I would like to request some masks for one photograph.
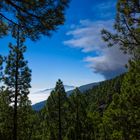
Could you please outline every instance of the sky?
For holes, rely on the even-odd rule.
[[[55,86],[56,81],[60,78],[65,85],[70,85],[75,87],[91,83],[105,80],[116,76],[125,71],[124,66],[128,62],[128,57],[122,54],[118,47],[108,48],[106,44],[102,41],[101,34],[101,30],[104,28],[112,32],[113,32],[113,23],[115,18],[116,10],[116,0],[79,0],[71,0],[69,6],[66,10],[65,14],[66,18],[65,25],[59,26],[57,31],[53,33],[51,37],[42,37],[39,41],[33,42],[27,38],[26,44],[27,48],[27,52],[25,54],[25,59],[28,60],[28,64],[32,72],[32,79],[31,86],[32,84],[31,95],[31,99],[34,103],[33,98],[37,98],[39,98],[34,96],[34,92],[44,89],[51,88]],[[4,55],[8,54],[8,42],[15,42],[9,37],[5,37],[0,40],[0,54]],[[36,103],[38,100],[36,99]]]

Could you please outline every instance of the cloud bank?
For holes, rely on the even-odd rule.
[[[45,88],[43,89],[33,89],[29,92],[32,92],[29,94],[29,98],[32,102],[32,104],[35,104],[42,101],[47,100],[50,95],[51,91],[55,89],[53,88],[46,88],[48,89]],[[69,91],[75,89],[75,87],[73,86],[68,85],[64,85],[65,91]]]
[[[128,56],[123,54],[120,50],[119,47],[116,47],[108,48],[104,41],[102,39],[101,35],[101,31],[102,29],[106,29],[112,32],[113,31],[112,27],[113,23],[113,20],[105,21],[95,21],[95,22],[88,20],[81,20],[79,25],[75,26],[76,27],[65,34],[71,38],[65,41],[64,40],[64,44],[70,47],[77,48],[78,48],[83,52],[87,54],[87,57],[83,60],[88,63],[88,65],[93,71],[93,72],[102,74],[106,78],[108,79],[120,74],[124,72],[125,70],[124,66],[128,61],[129,57]],[[96,52],[97,55],[92,55],[94,56],[89,55],[89,51],[91,55],[91,52]]]

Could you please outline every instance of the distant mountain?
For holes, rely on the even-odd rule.
[[[91,89],[96,86],[100,84],[102,82],[95,82],[97,83],[92,83],[85,85],[81,85],[83,86],[78,87],[81,92],[85,92],[87,90]],[[72,90],[68,91],[67,90],[67,95],[69,95],[74,91]]]
[[[98,82],[96,83],[92,83],[78,87],[81,92],[85,92],[87,90],[91,89],[96,86],[100,84],[102,82]],[[44,106],[46,102],[46,100],[45,100],[43,101],[42,101],[33,105],[32,104],[32,108],[36,111],[37,111],[41,110]],[[76,87],[72,86],[64,85],[66,92],[67,90],[67,94],[68,96],[74,91],[72,90]],[[47,91],[47,94],[49,90],[50,92],[55,88],[50,88],[52,89],[48,89],[42,90],[38,92],[35,93],[46,93]]]
[[[47,94],[49,90],[51,93],[51,91],[55,89],[53,88],[48,88],[50,89],[46,89],[35,92],[34,94],[42,93],[46,93],[47,91]],[[75,88],[74,86],[64,85],[65,90],[67,91]]]
[[[33,105],[32,106],[33,110],[37,111],[41,110],[45,105],[46,101],[45,99],[44,101],[42,101]]]

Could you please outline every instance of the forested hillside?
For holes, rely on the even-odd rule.
[[[91,140],[111,140],[116,139],[118,140],[130,137],[130,139],[140,139],[139,133],[139,129],[137,129],[139,126],[139,109],[137,108],[139,105],[139,96],[136,91],[132,94],[128,91],[129,96],[135,98],[130,102],[128,97],[123,95],[128,93],[121,92],[125,90],[124,85],[127,81],[128,77],[135,83],[135,77],[130,78],[130,72],[127,73],[119,76],[113,79],[102,82],[98,85],[87,91],[82,94],[79,89],[75,89],[71,95],[67,96],[62,83],[60,79],[57,83],[56,87],[48,99],[44,108],[38,112],[36,112],[36,124],[34,124],[35,130],[35,134],[33,135],[33,139],[58,139],[58,136],[65,140],[86,140],[84,139]],[[136,107],[136,112],[130,113],[129,109]],[[131,128],[130,130],[126,129],[126,125]],[[130,106],[125,106],[125,101]],[[135,120],[136,122],[132,119],[135,115]],[[132,91],[137,89],[133,88]],[[126,88],[131,88],[129,86]]]
[[[9,34],[12,39],[9,43],[8,54],[0,54],[0,140],[140,140],[140,0],[117,0],[117,6],[116,17],[114,21],[112,32],[105,29],[101,31],[102,38],[108,47],[116,47],[126,55],[127,55],[128,63],[124,66],[127,72],[113,79],[101,82],[92,88],[87,90],[82,93],[79,88],[74,89],[70,95],[67,95],[62,81],[59,79],[56,83],[55,87],[46,101],[45,106],[39,111],[33,111],[29,97],[31,85],[32,72],[24,55],[27,48],[25,45],[29,41],[25,38],[29,38],[33,41],[37,40],[43,35],[49,36],[56,30],[58,26],[64,24],[65,18],[65,8],[68,7],[69,0],[31,0],[29,1],[25,0],[21,1],[11,0],[2,0],[0,3],[0,36],[1,38]],[[110,57],[103,56],[101,52],[95,51],[94,53],[100,56],[97,62],[99,67],[103,64],[104,73],[109,73],[108,66],[113,70],[112,65],[104,65],[104,63],[100,63],[101,59],[110,59]],[[59,68],[63,65],[60,63],[55,71],[59,72]],[[91,61],[96,60],[96,55],[95,58],[87,57]],[[76,32],[72,34],[77,40]],[[38,67],[39,73],[43,71]],[[84,48],[83,52],[90,49]],[[70,66],[75,72],[75,67]],[[46,74],[42,77],[47,79]],[[74,81],[77,81],[76,76],[75,77]],[[85,41],[90,44],[89,40]],[[115,56],[115,60],[119,55]],[[88,20],[85,21],[87,25]],[[96,70],[94,74],[98,73]],[[55,52],[58,57],[57,51]],[[67,33],[71,35],[71,32]]]
[[[98,85],[94,87],[92,88],[94,89],[88,90],[85,92],[85,98],[88,102],[88,109],[92,110],[90,111],[98,110],[98,111],[103,113],[108,107],[109,105],[112,101],[113,96],[116,94],[120,94],[121,87],[125,74],[121,75],[116,77],[116,78],[102,82]]]
[[[94,88],[86,91],[87,92],[82,93],[78,88],[73,91],[70,96],[67,96],[66,93],[63,88],[62,82],[59,80],[56,85],[56,89],[52,92],[46,103],[45,107],[39,112],[36,113],[39,115],[41,125],[38,134],[40,135],[36,136],[45,139],[47,135],[49,139],[57,139],[59,133],[59,129],[61,129],[61,135],[62,139],[70,139],[68,140],[77,139],[82,140],[86,139],[89,140],[104,139],[105,133],[107,133],[103,129],[103,114],[107,111],[113,100],[112,98],[117,95],[119,96],[120,94],[121,87],[124,77],[124,75],[122,75],[110,80],[99,83],[101,84],[94,87],[92,87]],[[60,122],[59,118],[60,116],[61,120]],[[58,94],[60,91],[60,95]],[[61,102],[60,106],[59,102]],[[60,127],[59,123],[61,123]],[[40,131],[41,128],[42,131]]]
[[[83,93],[87,90],[91,89],[97,85],[101,83],[99,82],[95,82],[97,83],[92,83],[84,85],[83,85],[77,88],[82,92],[80,93]],[[32,105],[33,110],[38,111],[42,109],[45,105],[46,100],[42,101]],[[67,88],[64,84],[65,91],[66,89],[67,96],[69,96],[73,91],[74,87],[73,86],[71,90],[67,89]],[[52,90],[53,90],[53,89],[52,88]],[[50,90],[50,92],[51,92],[51,91]]]
[[[20,132],[23,136],[19,139],[41,140],[53,140],[58,139],[59,133],[61,138],[61,139],[72,140],[76,139],[83,140],[101,140],[99,139],[108,140],[116,139],[120,140],[125,138],[125,134],[130,137],[134,138],[138,140],[139,138],[139,129],[136,129],[139,127],[139,108],[137,108],[139,105],[139,95],[136,91],[136,86],[134,89],[132,85],[125,88],[133,88],[126,91],[128,92],[126,93],[121,91],[125,90],[123,86],[127,86],[124,83],[127,83],[127,79],[129,78],[131,83],[131,74],[132,73],[128,72],[113,79],[102,82],[98,85],[87,91],[82,94],[79,89],[75,89],[71,95],[67,96],[62,82],[59,80],[56,85],[55,89],[52,91],[50,96],[46,102],[46,104],[44,108],[38,112],[32,111],[28,112],[28,117],[26,117],[26,121],[23,118],[19,116],[23,123],[24,120],[22,127],[20,122],[21,127]],[[12,124],[10,124],[11,118],[8,116],[10,109],[8,106],[8,100],[6,97],[7,94],[6,91],[1,91],[0,103],[1,107],[1,129],[0,134],[2,140],[3,135],[5,140],[11,130]],[[132,77],[133,84],[139,80],[140,78],[136,73]],[[130,113],[128,108],[136,108],[134,114]],[[128,114],[130,118],[133,118],[135,114],[135,118],[137,122],[134,123],[135,120],[131,119],[127,118]],[[126,128],[126,125],[131,128],[129,134]],[[132,96],[128,91],[135,91]],[[27,125],[29,130],[25,133],[24,129],[27,129]],[[134,98],[129,101],[129,96]],[[2,117],[4,120],[8,119],[7,121],[2,122]],[[125,106],[125,102],[128,103],[129,106]],[[138,76],[135,80],[135,76]],[[130,95],[127,97],[127,93]],[[139,87],[137,89],[139,92]]]

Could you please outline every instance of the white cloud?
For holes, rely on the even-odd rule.
[[[47,100],[50,95],[51,91],[55,88],[51,88],[47,89],[43,88],[44,89],[33,89],[29,92],[32,92],[29,94],[29,98],[32,102],[32,104],[35,104],[42,101]],[[75,87],[74,86],[64,85],[65,91],[73,90]]]
[[[76,48],[80,48],[82,51],[83,52],[87,53],[87,57],[83,60],[87,62],[88,62],[89,66],[94,72],[99,73],[103,75],[107,78],[109,78],[113,76],[114,75],[122,73],[124,70],[124,66],[128,61],[128,56],[124,55],[120,50],[118,46],[118,48],[116,47],[108,48],[105,43],[102,39],[101,34],[101,30],[104,28],[110,31],[113,31],[112,27],[113,23],[113,21],[98,21],[94,22],[89,20],[81,20],[80,23],[80,25],[76,28],[66,33],[67,36],[71,36],[71,39],[64,41],[64,44],[71,47]],[[96,52],[94,51],[98,52],[98,56],[90,56],[89,57],[88,52]]]
[[[32,102],[32,104],[35,104],[42,101],[47,100],[48,96],[49,98],[50,92],[47,93],[43,93],[37,94],[31,93],[29,94],[29,98]]]
[[[105,28],[110,30],[110,26],[112,26],[113,21],[106,21],[106,22],[104,21],[92,22],[89,20],[81,20],[80,22],[80,26],[77,28],[73,30],[66,33],[66,35],[71,36],[73,37],[69,40],[64,41],[64,44],[69,46],[72,47],[78,48],[82,49],[83,52],[89,52],[97,50],[100,48],[103,48],[105,45],[101,38],[101,31],[104,27]]]
[[[51,91],[47,91],[43,93],[39,91],[43,90],[42,89],[34,88],[32,88],[29,95],[29,99],[31,100],[32,104],[35,104],[42,101],[47,100],[48,96],[49,98],[50,92]]]
[[[102,50],[102,55],[100,56],[93,57],[89,56],[84,59],[84,61],[88,62],[90,68],[92,68],[93,72],[102,74],[103,75],[107,78],[107,79],[119,74],[125,71],[125,69],[124,65],[127,64],[129,57],[123,54],[119,49],[120,48],[112,47],[114,48],[109,48]]]

